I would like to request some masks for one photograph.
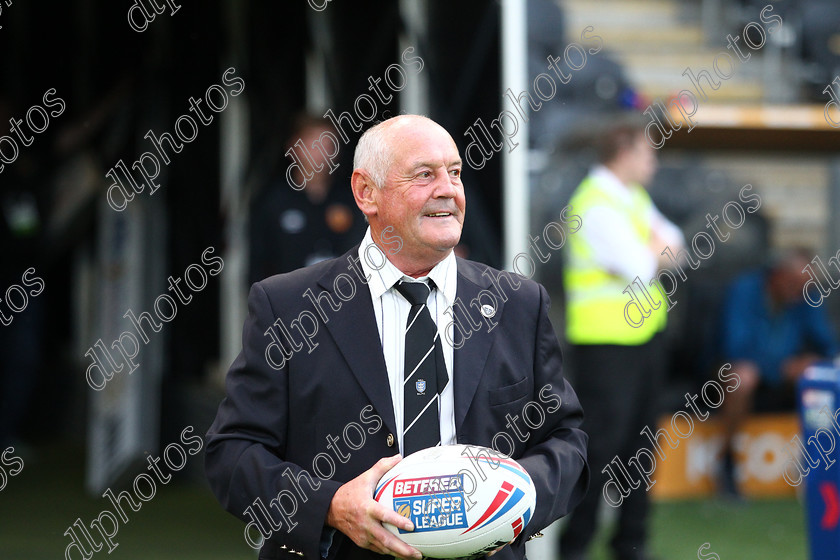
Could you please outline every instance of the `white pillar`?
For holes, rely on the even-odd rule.
[[[424,56],[420,44],[422,40],[428,40],[427,33],[428,9],[427,0],[400,0],[400,13],[405,32],[400,34],[399,41],[400,54],[407,48],[414,47],[414,56]],[[428,69],[426,72],[408,73],[406,81],[406,86],[402,91],[400,97],[400,111],[403,113],[428,115],[429,107]]]
[[[220,362],[215,381],[223,383],[227,369],[241,349],[241,332],[246,316],[248,245],[248,201],[243,187],[249,151],[249,114],[247,100],[248,86],[247,79],[245,90],[239,95],[231,98],[225,111],[221,112],[219,158],[220,181],[220,204],[227,218],[223,235],[225,249],[223,253],[224,270],[220,277]],[[233,45],[246,45],[247,4],[229,0],[221,6],[230,29]],[[237,68],[237,76],[243,77],[241,66],[247,62],[243,52],[234,51],[225,54],[222,61],[224,69],[231,67]]]
[[[502,152],[503,183],[503,219],[504,227],[503,260],[505,268],[511,269],[514,257],[521,252],[527,252],[529,228],[528,123],[520,121],[518,134],[521,144],[510,153],[505,147]],[[501,23],[502,38],[501,45],[502,86],[500,98],[508,87],[516,94],[529,90],[527,71],[527,9],[526,0],[502,0]]]

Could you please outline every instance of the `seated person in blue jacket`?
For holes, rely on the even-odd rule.
[[[742,274],[732,284],[724,302],[722,328],[722,349],[724,359],[741,378],[735,391],[727,394],[721,408],[725,432],[722,489],[725,493],[738,494],[733,474],[732,439],[752,411],[761,412],[795,410],[795,384],[808,366],[816,361],[833,356],[838,350],[835,334],[823,306],[811,307],[803,297],[804,286],[811,277],[805,271],[813,254],[803,249],[795,249],[775,255],[767,268]]]

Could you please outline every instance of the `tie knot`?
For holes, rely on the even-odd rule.
[[[395,286],[398,292],[413,306],[425,304],[432,288],[424,282],[407,282],[401,281]]]

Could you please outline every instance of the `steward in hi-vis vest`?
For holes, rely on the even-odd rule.
[[[627,278],[606,270],[595,260],[593,247],[586,235],[586,214],[591,208],[599,206],[612,208],[618,213],[627,217],[632,225],[632,233],[640,245],[650,244],[651,220],[653,204],[646,190],[638,184],[628,186],[628,196],[626,200],[619,200],[607,191],[597,176],[590,175],[578,187],[569,203],[576,213],[582,217],[583,225],[580,232],[569,237],[566,265],[564,269],[564,281],[567,301],[566,310],[566,337],[571,344],[605,344],[636,345],[645,343],[666,326],[667,305],[651,306],[651,314],[637,327],[632,326],[625,315],[630,313],[630,321],[638,320],[638,310],[628,309],[631,299],[627,293],[629,285],[635,278]],[[664,299],[655,288],[651,288],[652,294],[660,303]],[[642,282],[647,282],[648,278],[642,278]]]
[[[658,211],[645,189],[656,171],[656,151],[647,144],[643,120],[616,114],[598,137],[598,163],[573,193],[568,207],[581,219],[581,227],[568,238],[565,248],[564,279],[566,299],[566,331],[568,361],[584,412],[583,430],[589,434],[588,455],[593,476],[588,493],[572,514],[561,535],[560,554],[564,560],[580,560],[589,557],[588,549],[597,528],[598,509],[604,501],[619,509],[618,528],[610,543],[616,560],[641,560],[649,558],[646,548],[648,495],[644,486],[629,487],[622,471],[614,468],[616,458],[624,464],[640,453],[650,453],[651,442],[646,438],[646,427],[656,428],[660,387],[664,378],[665,353],[659,333],[664,329],[669,302],[658,287],[657,270],[670,265],[667,248],[679,253],[685,243],[681,231]],[[640,475],[633,470],[630,475],[636,482]]]

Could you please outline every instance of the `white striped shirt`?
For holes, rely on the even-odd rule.
[[[454,314],[443,314],[455,302],[457,287],[457,262],[452,251],[424,277],[414,279],[405,275],[383,256],[383,252],[373,244],[369,227],[359,249],[359,257],[364,274],[370,277],[368,282],[385,362],[388,374],[394,411],[399,449],[403,451],[403,407],[404,393],[403,388],[405,349],[404,331],[411,305],[392,287],[401,280],[424,281],[429,277],[437,288],[430,293],[427,303],[430,314],[438,328],[449,380],[441,394],[439,410],[441,445],[456,443],[454,407],[454,376],[453,372],[454,350],[443,333]]]

